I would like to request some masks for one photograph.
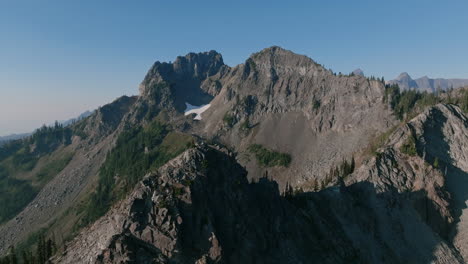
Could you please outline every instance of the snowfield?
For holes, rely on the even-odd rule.
[[[200,120],[202,119],[201,114],[205,111],[210,107],[210,104],[208,104],[200,106],[195,106],[190,104],[186,102],[186,110],[184,111],[184,115],[189,115],[195,113],[197,114],[194,119],[195,120]]]

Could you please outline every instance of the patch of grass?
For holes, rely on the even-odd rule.
[[[16,153],[12,156],[11,163],[12,161],[12,165],[16,170],[25,171],[30,171],[36,166],[38,159],[38,157],[29,152],[29,146],[26,147],[21,149]]]
[[[390,136],[398,127],[398,125],[396,125],[385,132],[377,135],[372,139],[371,138],[369,146],[364,150],[364,155],[367,156],[376,156],[380,154],[376,151],[386,143]]]
[[[174,153],[178,155],[180,153],[186,150],[195,146],[195,142],[193,137],[187,134],[176,132],[169,132],[165,138],[163,140],[159,148],[163,150],[167,153]]]
[[[290,165],[291,161],[292,160],[290,155],[286,153],[282,153],[270,150],[266,148],[259,144],[253,144],[248,147],[248,151],[249,151],[254,154],[258,163],[263,166],[267,167],[280,166],[287,167]]]
[[[63,170],[73,158],[74,153],[67,153],[63,155],[62,155],[60,159],[56,159],[49,162],[41,168],[39,172],[36,175],[39,180],[39,181],[43,182],[48,181]]]
[[[228,126],[230,127],[234,126],[234,125],[236,122],[235,117],[228,112],[227,111],[223,118],[223,122]]]
[[[27,238],[17,245],[17,250],[19,251],[28,250],[32,248],[38,242],[40,237],[43,236],[45,236],[48,231],[48,228],[40,228],[40,229],[36,231],[29,234]]]
[[[8,177],[6,170],[1,167],[0,172],[2,176],[0,179],[0,224],[14,217],[18,213],[36,196],[38,191],[34,187],[33,188],[29,182]]]
[[[184,190],[185,189],[181,188],[174,187],[173,189],[173,193],[175,196],[179,196],[183,194],[184,194]]]
[[[408,137],[404,144],[400,147],[400,151],[405,154],[412,156],[413,156],[417,155],[416,142],[415,138],[412,135]]]

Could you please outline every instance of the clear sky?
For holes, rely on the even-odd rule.
[[[243,62],[252,53],[273,45],[278,45],[301,54],[305,54],[334,71],[347,73],[359,67],[368,75],[383,76],[390,80],[404,70],[414,77],[423,76],[453,78],[468,78],[468,0],[390,0],[252,1],[239,0],[233,1],[197,1],[167,0],[163,1],[49,0],[0,0],[0,135],[30,131],[44,123],[67,119],[111,101],[119,96],[137,94],[139,84],[154,60],[173,61],[177,55],[214,49],[222,53],[226,63],[232,66]]]

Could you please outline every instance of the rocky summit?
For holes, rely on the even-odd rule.
[[[332,72],[310,58],[273,46],[253,54],[242,64],[232,67],[224,64],[221,54],[212,51],[177,57],[173,63],[155,62],[143,79],[138,96],[120,98],[96,110],[89,116],[67,126],[45,127],[27,138],[11,142],[0,147],[0,184],[5,176],[16,189],[36,191],[29,198],[9,204],[0,193],[0,202],[9,205],[8,210],[0,211],[0,253],[9,257],[14,253],[11,246],[24,253],[24,259],[44,263],[383,263],[468,263],[468,214],[465,209],[468,198],[468,89],[461,88],[441,95],[405,92],[403,87],[367,77],[360,71],[345,75]],[[405,74],[399,80],[410,82],[412,78]]]

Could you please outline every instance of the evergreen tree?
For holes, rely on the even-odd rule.
[[[40,235],[37,247],[37,252],[36,254],[38,263],[41,264],[45,264],[47,260],[46,251],[46,244],[44,235]]]
[[[22,256],[23,264],[33,264],[34,262],[32,254],[30,251],[22,251]]]
[[[11,247],[10,254],[10,263],[13,264],[17,264],[18,262],[16,252],[14,247],[15,246]]]

